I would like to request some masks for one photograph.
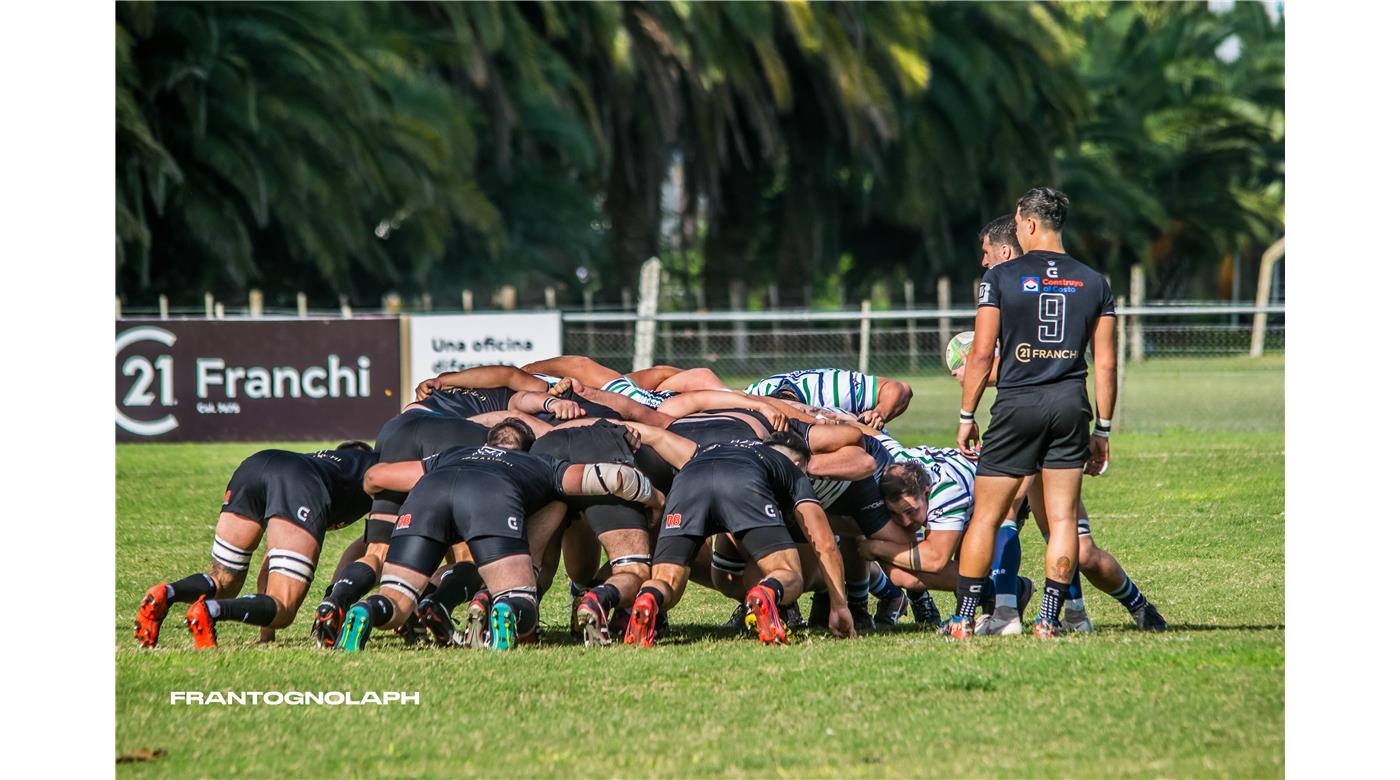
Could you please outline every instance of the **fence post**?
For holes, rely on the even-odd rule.
[[[263,294],[261,290],[254,288],[249,291],[249,315],[254,318],[259,318],[263,316]]]
[[[918,363],[918,355],[916,322],[913,318],[906,321],[908,354],[908,370],[911,374],[917,371]],[[907,278],[903,284],[906,309],[914,309],[915,287],[913,280]]]
[[[655,318],[659,296],[661,264],[658,258],[652,257],[642,264],[639,285],[638,319],[634,347],[633,370],[640,370],[654,365],[654,353],[656,328]]]
[[[115,296],[115,319],[121,319],[122,304],[120,296]]]
[[[385,314],[398,315],[402,307],[402,300],[399,294],[391,292],[383,296],[383,309]]]
[[[556,290],[553,286],[549,286],[544,289],[545,308],[550,309],[556,309]]]
[[[950,280],[944,275],[937,280],[937,302],[940,309],[947,310],[951,308],[951,295]],[[944,350],[951,337],[951,320],[946,317],[940,317],[938,321],[939,338],[937,345],[939,350]]]
[[[633,303],[632,298],[632,289],[629,287],[623,287],[621,291],[622,309],[624,312],[632,310]],[[623,343],[632,342],[635,338],[633,326],[630,322],[623,322]]]
[[[463,289],[461,292],[461,299],[462,307],[464,312],[472,312],[474,303],[472,290],[468,289]]]
[[[503,310],[514,310],[516,306],[516,289],[511,285],[504,285],[499,289],[498,298],[499,304]]]
[[[424,312],[431,313],[433,305],[431,293],[425,292],[420,294],[419,309]]]
[[[342,318],[349,319],[353,316],[351,308],[348,301],[348,296],[344,295],[339,295],[339,306]]]
[[[159,311],[161,320],[169,320],[169,302],[168,298],[165,294],[161,294],[158,298]]]
[[[779,286],[775,283],[768,284],[768,301],[770,311],[777,312],[780,308],[781,300]],[[771,327],[772,338],[771,353],[776,354],[781,353],[781,327],[778,321],[774,320]]]
[[[596,349],[595,324],[591,322],[583,323],[586,336],[586,355],[592,357],[597,354]],[[586,313],[592,313],[594,306],[594,291],[588,287],[583,290],[583,308]]]
[[[215,318],[219,320],[223,320],[225,316],[225,310],[222,302],[216,302],[214,310]]]
[[[1141,264],[1134,264],[1130,270],[1129,298],[1133,307],[1141,307],[1145,300],[1145,275]],[[1133,317],[1130,325],[1131,355],[1132,362],[1139,363],[1144,359],[1144,341],[1141,314]]]
[[[1270,303],[1275,264],[1284,253],[1284,238],[1281,237],[1265,251],[1261,259],[1259,281],[1256,293],[1256,306],[1262,311],[1256,311],[1253,318],[1250,353],[1250,357],[1261,357],[1263,352],[1267,320],[1267,315],[1261,309]]]
[[[871,310],[871,302],[868,298],[861,301],[861,313],[858,361],[858,371],[863,374],[869,374],[871,320],[868,316]]]
[[[1116,316],[1116,369],[1117,387],[1115,408],[1113,418],[1116,422],[1119,431],[1122,431],[1123,409],[1123,391],[1125,382],[1126,368],[1125,354],[1126,350],[1126,340],[1125,336],[1126,324],[1125,316]],[[1120,294],[1116,301],[1116,311],[1121,311],[1125,306],[1125,299]]]
[[[701,360],[709,361],[710,352],[707,319],[703,317],[698,321],[698,330]],[[696,291],[696,297],[698,308],[698,313],[703,314],[708,311],[704,284],[701,282]]]
[[[206,291],[204,298],[205,306],[205,317],[213,319],[215,311],[215,303],[213,293]]]
[[[747,372],[748,354],[747,323],[735,320],[733,324],[734,328],[733,336],[734,340],[734,358],[743,369]],[[742,280],[735,279],[730,281],[728,293],[730,310],[740,311],[745,308],[745,286]]]
[[[297,309],[298,317],[304,319],[308,317],[308,300],[306,294],[303,292],[298,292],[296,297],[297,303]]]

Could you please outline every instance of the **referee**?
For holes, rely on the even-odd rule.
[[[974,339],[967,361],[957,444],[964,455],[979,458],[974,488],[973,514],[960,548],[957,611],[944,627],[948,637],[961,639],[973,636],[973,618],[989,580],[995,534],[1025,476],[1040,473],[1049,528],[1043,605],[1032,634],[1047,639],[1060,635],[1060,610],[1078,565],[1076,515],[1083,473],[1098,475],[1106,469],[1109,453],[1108,439],[1116,392],[1114,301],[1106,278],[1065,253],[1060,232],[1067,216],[1068,198],[1057,190],[1038,186],[1019,198],[1015,214],[1016,236],[1026,253],[987,270],[980,287]],[[973,417],[987,382],[998,342],[1003,356],[987,435],[977,453],[979,434]],[[1084,356],[1091,339],[1095,363],[1095,392],[1099,415],[1090,435],[1091,411],[1086,390],[1087,364]]]

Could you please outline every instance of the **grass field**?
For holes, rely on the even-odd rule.
[[[257,645],[255,629],[225,623],[216,652],[195,653],[174,609],[156,651],[138,651],[130,634],[133,611],[149,584],[206,568],[217,507],[230,472],[256,445],[124,445],[117,448],[117,576],[114,612],[118,752],[164,750],[156,760],[117,765],[123,776],[696,776],[1279,776],[1283,773],[1284,684],[1283,359],[1154,362],[1130,368],[1110,476],[1087,483],[1086,498],[1100,545],[1113,552],[1174,627],[1160,636],[1138,633],[1118,603],[1092,590],[1086,597],[1099,631],[1048,644],[1021,637],[950,644],[911,625],[848,642],[801,634],[790,648],[764,648],[713,629],[729,615],[731,603],[695,587],[671,615],[675,633],[652,651],[567,646],[565,599],[556,587],[544,600],[545,646],[508,654],[406,648],[387,640],[352,658],[320,651],[309,643],[309,607],[273,645]],[[168,704],[170,690],[420,691],[420,706],[189,706]],[[957,384],[938,377],[915,382],[916,403],[891,429],[905,441],[947,444],[953,437]],[[319,594],[342,547],[356,531],[331,533],[312,594]],[[1023,573],[1039,580],[1043,546],[1037,534],[1026,533]],[[945,613],[952,597],[938,594]]]

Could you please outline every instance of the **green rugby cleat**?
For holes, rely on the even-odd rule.
[[[494,650],[511,650],[517,645],[516,626],[516,617],[513,610],[507,603],[496,603],[492,609],[491,618],[490,647]]]
[[[346,652],[359,652],[363,650],[371,632],[371,624],[369,610],[365,605],[357,603],[346,612],[343,627],[335,643],[335,649]]]

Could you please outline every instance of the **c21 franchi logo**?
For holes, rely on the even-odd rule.
[[[148,407],[158,402],[160,407],[174,407],[177,403],[174,397],[173,358],[169,355],[160,355],[153,361],[141,355],[132,355],[121,364],[121,374],[135,379],[116,410],[116,423],[133,434],[145,436],[160,436],[178,427],[178,421],[169,413],[153,421],[134,420],[123,412],[124,408]],[[152,326],[141,326],[122,332],[115,340],[115,352],[118,357],[128,346],[145,341],[153,341],[172,348],[177,337],[168,330]],[[158,395],[150,391],[158,380]]]
[[[1033,359],[1072,360],[1078,357],[1078,350],[1060,349],[1049,350],[1032,348],[1028,343],[1021,343],[1016,345],[1014,352],[1017,362],[1026,363]]]

